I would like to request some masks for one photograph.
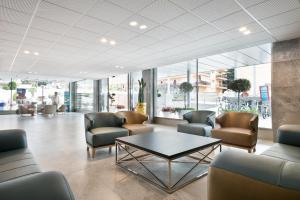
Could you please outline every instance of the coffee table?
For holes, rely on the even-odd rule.
[[[154,132],[152,133],[116,138],[116,164],[126,170],[138,176],[169,193],[171,193],[200,178],[206,175],[208,171],[209,164],[213,158],[208,157],[212,153],[219,147],[221,152],[221,140],[189,134],[174,132]],[[125,151],[120,151],[122,149]]]

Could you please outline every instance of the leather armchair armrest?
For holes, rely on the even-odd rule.
[[[12,129],[8,130],[0,130],[0,152],[8,151],[22,148],[26,148],[27,146],[26,132],[24,130],[18,129]]]
[[[91,128],[92,126],[93,128],[94,121],[87,116],[86,115],[84,120],[85,124],[85,131],[89,131]]]
[[[255,115],[250,119],[249,125],[250,129],[251,129],[252,133],[257,133],[258,131],[258,117],[259,116]]]
[[[8,181],[0,183],[0,194],[1,200],[18,200],[22,199],[39,200],[73,200],[75,199],[73,194],[67,181],[64,176],[60,173],[56,172],[43,172],[45,173],[40,173],[15,179]]]
[[[279,127],[277,133],[277,142],[279,143],[296,146],[300,147],[300,125],[283,125]]]
[[[222,114],[218,116],[217,116],[215,120],[217,124],[221,127],[223,127],[223,123],[225,119],[226,113],[224,113]]]

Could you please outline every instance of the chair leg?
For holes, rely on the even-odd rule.
[[[254,147],[253,150],[254,154],[256,151],[256,147]]]
[[[92,158],[96,157],[95,156],[96,150],[95,148],[92,148]]]
[[[252,151],[252,149],[248,149],[248,153],[251,153]]]
[[[110,153],[112,151],[112,147],[110,145],[109,150]]]
[[[87,151],[89,151],[89,146],[87,146]]]

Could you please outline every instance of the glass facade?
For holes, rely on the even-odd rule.
[[[128,110],[128,74],[124,74],[122,75],[114,76],[109,78],[109,95],[108,93],[109,101],[109,111],[111,112],[115,112],[123,110]]]
[[[84,81],[79,81],[75,82],[75,101],[74,110],[77,112],[81,112],[85,113],[86,112],[90,112],[94,111],[94,84],[93,80],[82,80]]]
[[[138,102],[138,97],[139,87],[138,80],[141,80],[142,76],[142,71],[137,71],[135,72],[131,72],[130,75],[130,86],[131,88],[130,95],[131,93],[130,98],[131,96],[130,109],[133,110],[134,110]]]

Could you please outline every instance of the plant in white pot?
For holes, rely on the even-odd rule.
[[[145,101],[144,90],[146,86],[146,83],[142,77],[141,80],[138,80],[139,85],[138,102],[137,106],[136,107],[136,111],[138,112],[146,115],[146,107],[147,105]]]

